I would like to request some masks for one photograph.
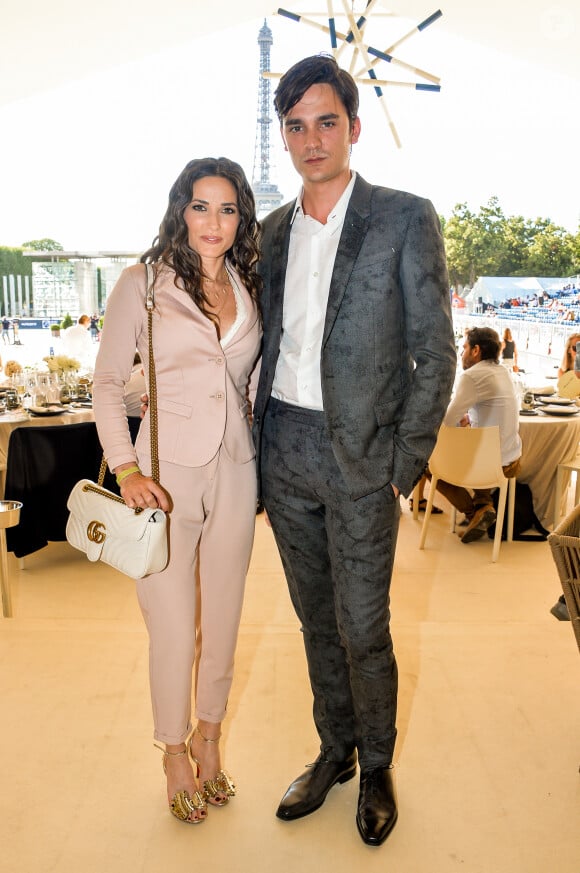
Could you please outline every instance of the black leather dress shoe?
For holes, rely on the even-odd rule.
[[[323,803],[330,789],[337,783],[343,783],[356,776],[356,752],[353,752],[347,759],[339,762],[327,760],[321,754],[313,764],[291,784],[282,799],[276,813],[277,817],[287,822],[307,815],[318,809]]]
[[[369,845],[380,846],[386,839],[396,823],[398,814],[393,776],[393,767],[389,766],[376,768],[361,772],[360,787],[356,819],[357,827],[364,842]]]

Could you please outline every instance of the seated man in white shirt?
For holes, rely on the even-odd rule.
[[[125,385],[124,394],[124,402],[132,441],[135,442],[141,421],[141,416],[142,396],[147,392],[143,367],[140,355],[136,352],[134,358],[133,366],[129,380]]]
[[[79,317],[77,324],[66,329],[63,334],[62,339],[62,349],[64,354],[79,361],[82,367],[93,367],[96,354],[89,334],[90,320],[88,315],[84,314]]]
[[[473,328],[467,331],[462,356],[462,365],[464,370],[449,406],[443,423],[448,426],[499,427],[502,465],[505,476],[509,478],[515,477],[519,471],[522,445],[518,430],[519,424],[519,403],[510,374],[499,362],[501,343],[498,333],[490,328]],[[472,496],[467,489],[439,480],[436,488],[460,511],[466,515],[467,526],[461,538],[465,544],[481,538],[496,518],[490,489],[475,490]]]

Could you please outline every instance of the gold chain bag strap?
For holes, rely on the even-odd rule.
[[[153,334],[153,312],[155,307],[154,298],[154,279],[153,267],[146,263],[147,277],[146,305],[148,318],[148,360],[150,419],[151,453],[152,475],[153,480],[159,484],[158,432],[157,393],[156,376],[154,362],[152,332]]]
[[[121,497],[104,488],[103,483],[106,470],[106,460],[103,456],[97,483],[85,479],[77,482],[66,503],[70,513],[65,533],[69,543],[86,554],[90,561],[102,561],[135,579],[160,571],[166,566],[168,559],[167,526],[166,514],[160,509],[129,509]],[[151,265],[146,264],[147,277],[145,301],[148,321],[148,342],[149,402],[152,476],[155,482],[159,483],[157,394],[153,349],[154,274]]]

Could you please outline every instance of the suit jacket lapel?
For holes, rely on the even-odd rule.
[[[295,200],[287,205],[276,224],[269,242],[270,250],[268,254],[271,266],[269,292],[268,336],[278,349],[282,326],[285,277],[287,265],[291,226],[290,221],[294,210]]]
[[[345,217],[333,270],[329,293],[323,337],[323,346],[327,341],[337,316],[350,276],[369,226],[372,188],[362,177],[357,176]]]
[[[176,305],[181,307],[187,311],[202,332],[206,332],[210,336],[215,334],[215,328],[212,322],[204,315],[185,290],[181,279],[177,278],[177,285],[174,283],[172,275],[165,290],[174,300]]]

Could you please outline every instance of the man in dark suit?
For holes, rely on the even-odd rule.
[[[357,753],[361,773],[356,822],[363,841],[380,846],[396,823],[397,809],[392,775],[398,672],[390,634],[389,590],[400,512],[398,494],[408,495],[424,470],[450,397],[456,363],[444,251],[438,218],[430,202],[402,192],[371,186],[349,169],[350,153],[359,136],[358,93],[354,80],[327,55],[301,60],[282,77],[274,99],[283,139],[304,186],[298,199],[270,214],[263,223],[262,252],[264,339],[261,376],[253,414],[263,500],[276,538],[294,607],[301,622],[314,701],[314,720],[322,743],[317,761],[290,785],[276,813],[283,820],[293,820],[319,809],[332,786],[356,776]]]

